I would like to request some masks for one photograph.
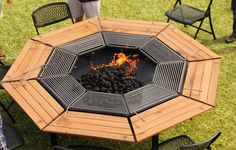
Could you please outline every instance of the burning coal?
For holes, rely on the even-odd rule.
[[[105,64],[95,65],[91,62],[91,67],[89,73],[88,73],[81,75],[81,79],[79,82],[88,90],[100,92],[112,93],[121,94],[126,93],[133,90],[143,86],[143,83],[139,82],[136,78],[136,76],[134,72],[137,68],[137,63],[139,62],[138,55],[131,55],[127,56],[123,53],[115,53],[112,60],[109,64]]]

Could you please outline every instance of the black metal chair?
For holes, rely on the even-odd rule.
[[[67,148],[59,146],[54,146],[53,145],[52,150],[112,150],[107,148],[97,146],[83,145],[72,145],[70,146],[68,147],[70,148]]]
[[[0,105],[9,117],[13,123],[17,122],[15,120],[9,111],[11,107],[14,103],[14,101],[11,102],[7,108],[4,104],[3,104],[1,100],[0,101]],[[5,75],[8,71],[10,67],[10,66],[5,65],[4,63],[0,61],[0,81],[2,81],[2,79],[3,79]],[[1,84],[0,85],[0,89],[4,89]]]
[[[197,30],[195,34],[194,39],[196,39],[199,32],[201,30],[213,35],[213,38],[216,39],[213,27],[211,16],[211,8],[213,0],[209,0],[209,2],[208,6],[206,10],[202,10],[188,5],[187,4],[183,4],[181,0],[176,0],[176,1],[173,8],[167,11],[165,14],[168,18],[168,23],[171,19],[172,20],[185,25],[185,27],[188,25],[197,28]],[[210,27],[211,29],[210,31],[202,28],[202,25],[204,21],[206,18],[209,18]],[[200,22],[199,26],[193,25],[197,22]]]
[[[20,133],[19,132],[12,124],[8,123],[3,120],[3,133],[6,138],[7,146],[8,149],[11,150],[15,149],[23,145],[24,144],[24,140]]]
[[[220,130],[219,132],[218,130],[213,136],[205,141],[200,143],[196,143],[189,137],[185,135],[178,136],[167,140],[159,144],[158,145],[159,150],[200,150],[211,149],[211,145],[221,134]]]
[[[67,19],[71,19],[72,23],[74,23],[68,4],[64,2],[56,2],[52,3],[46,4],[42,6],[41,6],[32,12],[32,17],[35,28],[38,35],[39,35],[38,27],[39,28],[43,27],[63,21]]]

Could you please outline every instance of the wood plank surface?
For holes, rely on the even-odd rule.
[[[93,18],[82,21],[83,22],[76,23],[60,29],[46,33],[33,38],[35,40],[54,46],[54,47],[68,42],[82,38],[87,36],[101,31],[101,28],[100,23],[97,17],[93,17]]]
[[[57,115],[61,114],[64,110],[64,108],[49,94],[40,84],[37,80],[30,80],[28,81],[32,87],[34,87],[35,90],[38,90],[36,91],[40,94],[41,98],[42,96],[45,102],[46,101],[49,105],[48,107],[52,108],[51,107],[57,112]]]
[[[218,82],[220,74],[220,66],[221,60],[219,59],[215,59],[214,61],[213,59],[213,64],[211,72],[211,76],[209,84],[207,103],[212,105],[213,106],[215,105],[216,101],[216,95]]]
[[[88,136],[94,137],[111,139],[125,141],[134,142],[134,138],[128,121],[126,117],[122,117],[106,115],[78,112],[68,111],[67,115],[63,114],[51,123],[46,128],[45,126],[44,131],[53,132],[57,132],[59,133],[70,134]]]
[[[212,59],[219,59],[220,57],[220,56],[209,49],[202,44],[200,43],[196,40],[195,40],[191,37],[179,29],[173,26],[170,26],[170,29],[171,27],[173,31],[181,36],[183,37],[181,38],[183,38],[190,43],[195,47],[199,49],[201,51],[197,52],[200,54],[201,52],[203,57],[203,55],[209,55],[206,57],[210,57]]]
[[[38,112],[35,111],[34,108],[33,109],[31,105],[22,95],[22,93],[20,93],[16,90],[17,86],[18,84],[19,86],[19,83],[13,82],[11,83],[4,83],[3,86],[8,92],[11,96],[19,105],[26,113],[35,123],[39,128],[39,129],[43,129],[47,124],[44,120],[38,113]]]
[[[30,48],[34,43],[34,41],[30,40],[28,40],[26,44],[24,46],[20,53],[20,55],[19,53],[16,59],[7,73],[3,79],[3,81],[5,80],[9,80],[10,77],[14,75],[19,66],[19,64],[21,64],[24,59],[24,58],[30,49]]]
[[[35,41],[29,40],[24,47],[21,52],[18,56],[16,60],[13,64],[8,72],[4,78],[3,81],[10,81],[25,80],[38,77],[38,76],[50,54],[52,50],[52,48],[48,46],[41,43]]]
[[[177,124],[182,122],[195,116],[212,108],[212,107],[188,98],[181,96],[164,103],[146,111],[132,117],[131,116],[131,121],[133,126],[136,137],[138,142],[156,134]]]
[[[137,34],[144,35],[154,36],[156,35],[166,28],[169,24],[167,23],[156,22],[148,21],[132,20],[124,19],[108,18],[100,17],[99,19],[101,23],[102,29],[103,31],[118,32],[133,34]]]
[[[42,90],[42,88],[36,80],[31,80],[29,81],[4,83],[3,85],[9,93],[14,99],[38,126],[41,129],[51,122],[54,119],[60,115],[64,110],[56,101],[53,97],[52,97],[44,90]]]
[[[204,60],[213,59],[216,57],[218,58],[219,56],[213,52],[203,46],[195,40],[187,35],[186,34],[175,27],[171,25],[168,26],[168,27],[159,34],[158,33],[157,38],[164,42],[167,45],[175,51],[181,55],[189,61],[195,61]]]
[[[209,72],[206,72],[205,69],[206,61],[201,61],[197,62],[189,62],[188,67],[187,73],[184,86],[182,95],[199,100],[200,98],[200,94],[204,92],[206,92],[207,94],[208,90],[208,88],[205,88],[207,91],[202,91],[204,90],[200,87],[203,87],[202,84],[204,73],[204,72],[209,74],[209,73],[211,69],[212,68],[208,68],[210,69]],[[212,67],[211,66],[209,63],[208,67]],[[211,61],[207,61],[210,63],[213,62]],[[209,75],[208,77],[208,81],[209,79]],[[206,85],[208,83],[207,81]],[[203,79],[206,80],[207,80],[207,79]]]
[[[220,63],[220,59],[216,59],[212,60],[203,61],[195,62],[191,62],[188,64],[188,68],[184,86],[183,89],[183,93],[182,93],[184,96],[192,98],[214,106],[215,102],[215,98],[217,86],[217,80],[218,82]]]

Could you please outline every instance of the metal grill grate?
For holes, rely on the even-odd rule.
[[[60,103],[65,107],[67,107],[75,102],[75,100],[79,98],[85,91],[85,90],[81,84],[76,81],[73,77],[69,75],[64,75],[66,76],[58,76],[47,78],[40,79],[41,82],[44,87],[47,88],[52,95],[55,96],[59,103]]]
[[[104,38],[107,46],[117,47],[128,48],[137,48],[150,38],[150,36],[140,35],[136,35],[121,33],[107,32],[103,32]]]
[[[55,48],[49,59],[47,64],[46,65],[46,66],[42,72],[40,76],[41,77],[46,77],[56,75],[64,74],[68,74],[68,73],[72,67],[72,66],[75,62],[77,57],[76,55],[65,51],[58,48]]]
[[[152,59],[154,59],[157,63],[161,62],[172,61],[183,61],[183,59],[177,54],[168,47],[161,42],[156,38],[152,37],[144,44],[140,47],[140,50],[146,55]]]
[[[175,92],[162,87],[154,84],[148,84],[148,85],[130,92],[124,95],[125,99],[126,100],[131,114],[134,114],[142,111],[152,107],[163,102],[179,95]]]
[[[116,94],[106,93],[96,92],[88,91],[71,107],[71,110],[86,111],[88,112],[103,113],[115,115],[129,116],[128,110],[124,99],[121,95]]]
[[[67,43],[63,45],[59,46],[60,47],[73,53],[81,55],[82,54],[90,52],[105,47],[105,43],[104,41],[101,33],[99,33],[83,38],[80,39],[69,43]]]
[[[177,62],[164,62],[157,65],[154,76],[153,81],[155,83],[158,85],[162,86],[166,88],[180,93],[182,90],[183,82],[186,72],[187,67],[187,63],[184,61],[181,61]]]

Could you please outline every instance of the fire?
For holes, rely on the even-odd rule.
[[[111,65],[116,65],[120,66],[126,62],[129,62],[129,58],[123,53],[117,53],[119,54],[115,53],[113,57],[113,59]]]
[[[137,69],[137,64],[139,61],[138,54],[135,54],[126,56],[124,53],[120,52],[121,53],[116,53],[113,55],[113,59],[109,64],[95,65],[91,63],[91,69],[93,72],[97,70],[98,68],[111,67],[120,67],[121,65],[125,65],[125,67],[126,75],[127,77],[131,76],[131,73],[135,70]],[[126,65],[124,64],[128,64]]]

